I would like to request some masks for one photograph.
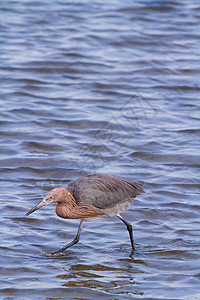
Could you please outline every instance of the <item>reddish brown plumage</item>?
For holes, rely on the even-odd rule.
[[[69,219],[77,219],[90,218],[94,218],[102,214],[99,209],[95,209],[91,206],[87,206],[77,205],[77,204],[74,198],[71,194],[70,192],[63,188],[59,188],[51,190],[51,193],[54,194],[58,195],[60,194],[58,203],[56,209],[56,213],[59,217]]]

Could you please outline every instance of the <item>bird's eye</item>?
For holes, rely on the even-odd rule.
[[[52,200],[53,198],[53,196],[49,196],[51,197],[48,199]]]

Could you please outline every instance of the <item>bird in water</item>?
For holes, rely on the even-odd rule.
[[[78,242],[84,219],[94,219],[103,215],[114,216],[116,215],[126,226],[129,234],[132,248],[132,253],[134,253],[135,249],[133,237],[132,227],[119,213],[127,209],[127,208],[131,203],[133,198],[140,194],[144,193],[143,184],[138,182],[134,182],[106,174],[89,174],[91,175],[86,175],[76,180],[70,182],[67,189],[59,187],[49,191],[42,201],[26,213],[27,216],[45,205],[52,203],[57,203],[56,209],[56,213],[59,217],[67,219],[81,219],[76,236],[73,240],[64,247],[57,251],[49,254],[57,256],[63,254],[65,250]]]

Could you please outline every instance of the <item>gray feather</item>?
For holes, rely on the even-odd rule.
[[[105,174],[90,174],[92,175],[87,175],[69,183],[68,189],[71,193],[75,199],[78,205],[91,205],[99,209],[103,210],[107,210],[115,207],[124,208],[131,204],[131,199],[144,192],[143,185],[142,183],[134,182],[128,180]]]

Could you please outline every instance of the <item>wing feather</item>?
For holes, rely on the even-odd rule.
[[[144,193],[143,184],[138,182],[133,182],[128,180],[105,174],[90,174],[92,175],[87,175],[69,183],[68,189],[72,194],[76,201],[78,205],[86,205],[93,206],[99,209],[109,209],[116,206],[118,204],[128,201],[130,202],[131,199],[142,193]]]

